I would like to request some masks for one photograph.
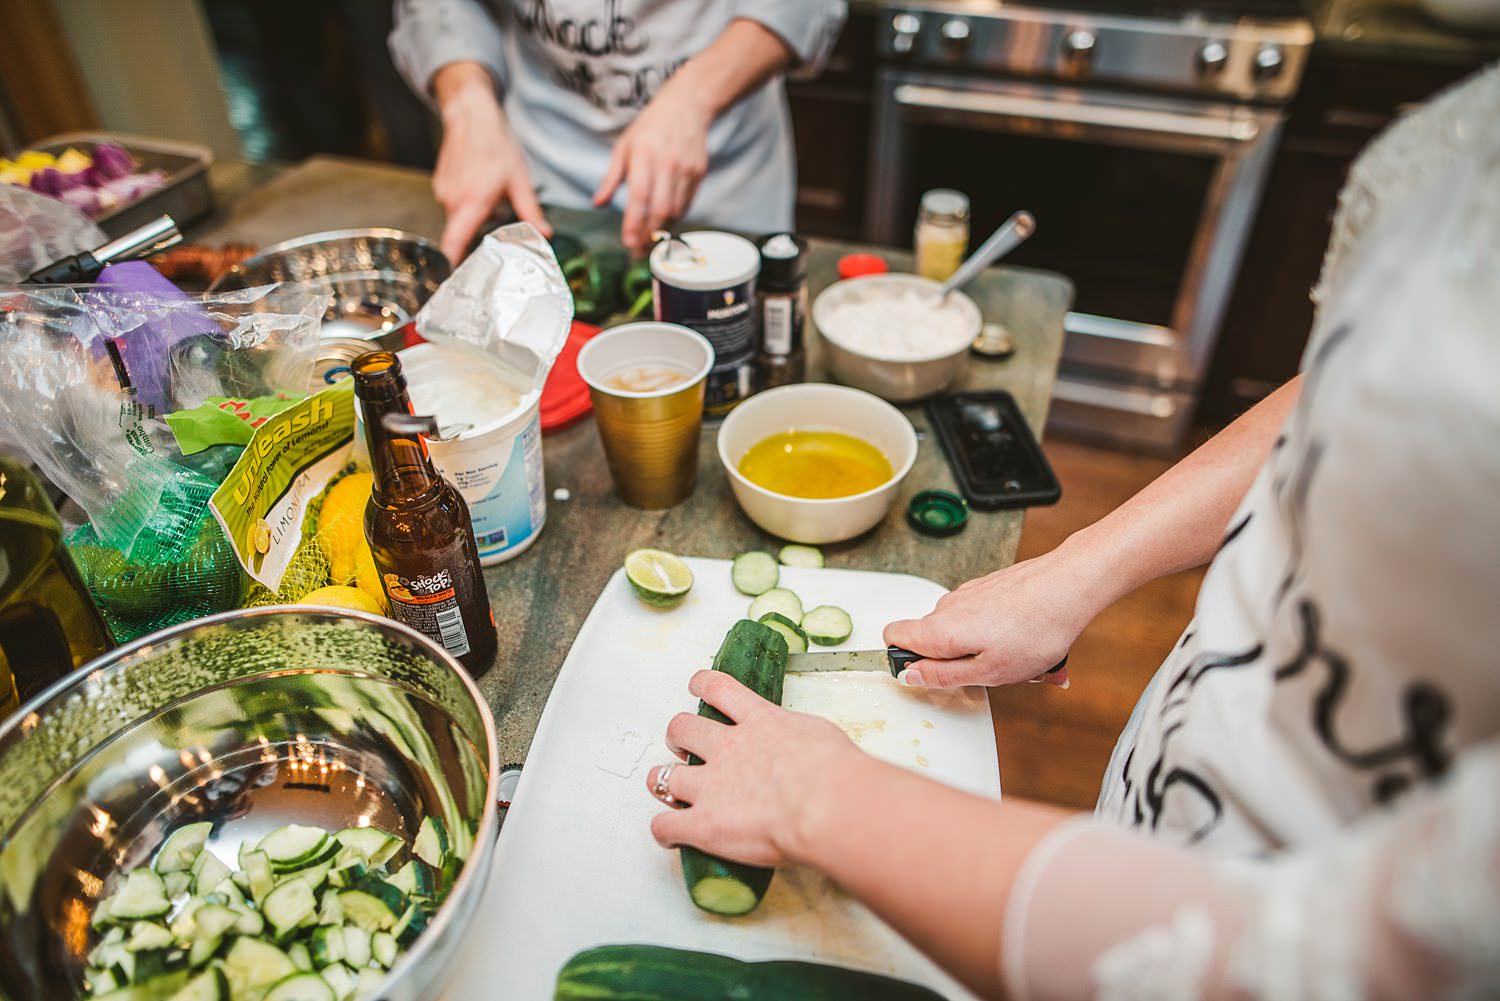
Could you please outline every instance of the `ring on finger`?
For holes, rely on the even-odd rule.
[[[669,785],[671,772],[675,769],[675,764],[668,764],[659,769],[652,791],[653,795],[666,805],[674,807],[678,805],[677,801],[670,792]]]

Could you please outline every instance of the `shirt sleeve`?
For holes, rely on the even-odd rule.
[[[821,71],[836,43],[847,15],[847,4],[842,0],[736,0],[733,6],[733,17],[755,21],[779,36],[793,52],[796,62],[787,75],[794,79],[811,79]]]
[[[1089,818],[1073,821],[1050,834],[1028,857],[1007,905],[1000,971],[1013,1001],[1090,998],[1100,1001],[1322,1001],[1500,997],[1500,832],[1500,739],[1466,751],[1445,783],[1412,795],[1396,807],[1360,822],[1335,841],[1253,862],[1218,860]]]
[[[432,102],[432,77],[446,64],[461,61],[474,61],[484,66],[494,79],[498,92],[503,93],[507,80],[501,32],[490,13],[476,0],[396,0],[394,27],[387,42],[396,67],[413,91],[428,102]]]

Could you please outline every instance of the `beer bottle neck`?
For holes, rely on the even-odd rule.
[[[356,394],[366,433],[377,499],[388,506],[426,496],[439,487],[440,480],[431,460],[423,432],[433,433],[432,422],[414,418],[409,395],[396,357],[386,352],[372,352],[355,360],[353,367]]]

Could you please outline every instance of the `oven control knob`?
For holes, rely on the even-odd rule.
[[[1211,40],[1204,43],[1198,54],[1198,67],[1200,76],[1207,77],[1214,77],[1221,73],[1227,65],[1229,53],[1227,47],[1222,41]]]
[[[1278,76],[1284,68],[1285,60],[1282,49],[1275,45],[1265,45],[1256,52],[1253,62],[1253,73],[1256,79],[1263,81],[1269,81]]]
[[[901,13],[894,16],[891,23],[892,36],[891,43],[892,50],[895,54],[904,55],[911,53],[917,38],[921,30],[921,19],[912,13]]]
[[[1097,43],[1095,33],[1085,29],[1078,29],[1069,32],[1064,38],[1062,48],[1062,56],[1067,67],[1075,72],[1087,69],[1093,61]]]
[[[963,20],[955,18],[947,21],[940,27],[940,34],[944,44],[951,50],[960,51],[966,47],[971,35],[971,30],[969,24]]]

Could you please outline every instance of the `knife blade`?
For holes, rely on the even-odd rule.
[[[850,671],[883,671],[895,676],[909,664],[923,658],[919,655],[899,647],[892,646],[884,649],[860,651],[846,651],[793,654],[789,656],[786,668],[787,672],[796,673]]]
[[[888,671],[895,678],[909,665],[924,658],[920,655],[901,647],[891,646],[881,650],[824,652],[793,654],[789,656],[786,668],[787,673],[839,672],[844,671]],[[1068,659],[1066,654],[1059,663],[1048,669],[1047,674],[1054,673],[1066,666]]]

